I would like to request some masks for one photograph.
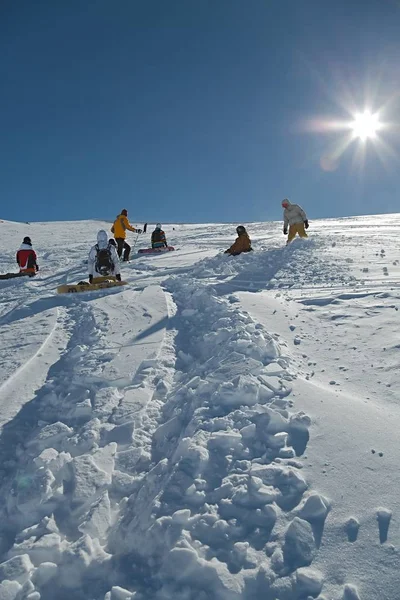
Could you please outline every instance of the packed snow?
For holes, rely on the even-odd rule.
[[[0,600],[400,600],[400,454],[398,436],[400,425],[400,214],[310,221],[309,240],[298,239],[286,248],[281,223],[246,223],[255,252],[234,257],[222,253],[236,238],[235,224],[163,225],[169,242],[176,251],[158,255],[138,255],[136,251],[149,245],[149,232],[138,237],[130,262],[121,266],[125,287],[74,294],[56,294],[57,285],[87,279],[87,256],[99,229],[112,224],[99,221],[47,223],[0,223],[2,272],[16,271],[15,252],[25,235],[31,236],[40,267],[38,277],[0,281]],[[132,246],[137,235],[128,234]]]

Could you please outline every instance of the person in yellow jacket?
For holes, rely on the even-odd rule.
[[[224,252],[233,255],[237,255],[243,252],[248,252],[252,251],[251,241],[247,232],[244,226],[240,225],[236,229],[238,236],[235,241],[230,248]]]
[[[131,249],[131,247],[126,241],[126,231],[128,230],[133,232],[142,233],[142,230],[134,227],[129,223],[127,210],[123,209],[119,215],[116,218],[111,228],[111,232],[115,235],[114,236],[117,246],[117,252],[120,259],[123,253],[123,261],[128,261]]]

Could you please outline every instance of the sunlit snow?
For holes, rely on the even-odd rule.
[[[296,240],[286,248],[281,223],[246,224],[255,252],[234,257],[222,253],[236,238],[235,224],[163,225],[169,242],[177,251],[155,256],[135,254],[121,269],[128,286],[88,293],[57,295],[56,286],[85,279],[87,255],[99,229],[112,224],[98,221],[23,224],[0,222],[1,271],[16,271],[15,252],[25,235],[31,236],[41,270],[36,278],[0,281],[0,600],[368,600],[399,600],[400,423],[400,215],[310,221],[309,240]],[[139,237],[134,251],[149,245],[149,232]]]

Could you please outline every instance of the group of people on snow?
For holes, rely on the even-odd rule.
[[[89,283],[93,282],[94,277],[112,275],[117,281],[121,281],[120,261],[125,262],[129,260],[131,247],[126,240],[126,232],[131,231],[141,235],[142,229],[130,225],[127,209],[123,209],[117,216],[111,228],[114,238],[109,239],[106,230],[100,230],[97,235],[97,243],[89,250],[88,267]],[[283,233],[287,236],[287,245],[298,235],[302,238],[308,238],[306,231],[309,225],[306,213],[298,204],[293,204],[287,198],[282,201],[283,212]],[[20,269],[19,273],[7,274],[11,276],[34,276],[39,270],[36,254],[32,246],[31,237],[25,236],[16,256],[17,263]],[[252,251],[251,241],[244,225],[239,225],[236,229],[238,236],[232,245],[224,252],[233,256]],[[157,223],[155,228],[151,235],[151,244],[154,249],[168,246],[165,233],[160,223]]]
[[[309,225],[306,213],[298,204],[293,204],[287,199],[282,200],[282,206],[284,210],[283,217],[283,233],[288,236],[287,239],[287,245],[295,238],[297,234],[302,238],[307,238],[308,236],[305,230],[308,229]],[[247,232],[244,226],[240,225],[236,228],[238,236],[232,246],[224,252],[233,255],[237,255],[246,252],[252,251],[251,241]]]

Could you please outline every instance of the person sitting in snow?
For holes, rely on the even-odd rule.
[[[115,277],[117,281],[121,281],[120,269],[119,264],[119,260],[114,240],[108,240],[107,232],[104,230],[100,230],[97,235],[97,243],[91,249],[89,253],[88,263],[89,283],[92,283],[94,276],[106,276],[110,275]]]
[[[160,223],[157,223],[156,226],[155,230],[152,232],[151,239],[152,248],[168,247],[168,246],[165,234]]]
[[[238,236],[235,241],[230,248],[229,248],[224,252],[232,255],[238,255],[243,252],[247,252],[252,251],[251,241],[247,232],[244,226],[239,225],[236,229]]]
[[[117,249],[118,257],[121,258],[123,252],[123,261],[128,261],[131,249],[130,245],[126,241],[126,230],[139,233],[138,234],[142,233],[142,230],[134,227],[129,223],[127,210],[123,209],[119,215],[116,218],[111,228],[111,231],[114,235],[115,240],[117,244]]]
[[[34,276],[39,269],[37,262],[37,257],[35,252],[32,247],[31,237],[25,236],[23,242],[16,254],[16,261],[20,268],[20,274],[23,275]]]
[[[308,229],[309,225],[305,211],[298,205],[290,203],[288,199],[284,199],[282,202],[282,206],[284,209],[283,217],[284,221],[283,230],[284,235],[288,234],[287,243],[288,245],[295,237],[297,233],[301,238],[306,238],[308,237],[305,229]],[[289,234],[288,231],[288,225],[289,227]]]

